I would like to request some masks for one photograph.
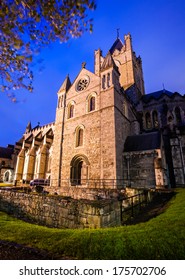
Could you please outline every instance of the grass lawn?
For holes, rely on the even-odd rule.
[[[30,224],[14,218],[0,211],[0,240],[7,240],[37,248],[47,250],[52,253],[72,257],[70,258],[85,259],[131,259],[135,260],[140,259],[185,259],[185,189],[178,189],[175,196],[169,202],[165,212],[147,222],[134,225],[119,227],[93,230],[87,229],[83,230],[61,229],[56,229]]]

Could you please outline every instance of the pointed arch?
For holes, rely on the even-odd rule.
[[[151,127],[151,117],[150,112],[147,112],[145,115],[145,119],[146,129],[151,129],[152,125]]]
[[[158,113],[155,109],[152,113],[152,120],[154,128],[158,128],[159,126],[159,122]]]
[[[181,113],[180,107],[176,106],[178,107],[175,107],[174,113],[175,112],[176,123],[177,125],[181,123],[182,122]]]

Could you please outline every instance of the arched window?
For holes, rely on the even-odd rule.
[[[67,117],[69,119],[74,117],[74,101],[70,102],[70,104],[68,104]]]
[[[107,76],[107,87],[110,87],[110,73],[108,73]]]
[[[63,103],[63,95],[59,97],[58,102],[58,108],[61,108]]]
[[[149,112],[147,112],[145,116],[146,126],[147,129],[151,129],[151,117]]]
[[[95,98],[93,95],[89,100],[89,110],[90,112],[95,110]]]
[[[158,115],[157,111],[153,111],[152,115],[152,119],[154,128],[158,128],[159,126]]]
[[[102,80],[102,88],[105,89],[105,85],[106,79],[105,75],[103,75]]]
[[[180,124],[182,122],[180,108],[178,107],[175,108],[176,124]]]
[[[69,109],[69,118],[75,117],[74,116],[74,105],[71,105]]]
[[[84,132],[82,128],[79,128],[77,131],[77,140],[76,138],[77,142],[76,140],[76,146],[78,147],[83,145],[83,136]]]
[[[61,97],[59,97],[58,100],[58,108],[60,108]]]

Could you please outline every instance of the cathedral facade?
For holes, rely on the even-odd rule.
[[[131,36],[129,34],[124,36],[124,43],[118,37],[104,58],[100,49],[96,50],[94,54],[94,72],[87,70],[84,62],[75,80],[71,82],[69,76],[66,77],[57,94],[57,105],[55,122],[42,126],[31,127],[29,123],[23,136],[15,145],[14,149],[17,156],[14,178],[15,182],[23,181],[29,183],[31,179],[41,178],[48,179],[51,185],[47,187],[51,192],[55,192],[65,195],[74,196],[74,192],[86,192],[91,189],[122,189],[126,187],[141,188],[158,188],[173,187],[185,184],[185,96],[178,93],[173,93],[164,89],[150,94],[145,94],[144,83],[141,58],[136,56],[133,50]]]

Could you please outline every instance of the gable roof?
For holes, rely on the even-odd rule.
[[[109,68],[112,67],[118,71],[118,68],[115,63],[110,52],[111,51],[109,51],[106,56],[102,65],[101,69],[102,70],[100,71],[105,70]]]
[[[174,97],[176,95],[183,96],[176,92],[172,92],[164,89],[162,90],[161,90],[147,94],[142,96],[142,98],[141,98],[143,102],[147,103],[148,102],[152,99],[156,99],[157,100],[166,95],[166,96],[170,97]]]
[[[88,89],[89,87],[89,86],[92,81],[92,77],[93,77],[98,80],[97,82],[99,85],[99,76],[98,76],[94,73],[83,67],[81,69],[73,81],[70,87],[70,88],[67,93],[69,97],[69,93],[72,92],[74,93],[74,89],[76,92],[76,84],[80,79],[85,77],[90,78],[90,84],[89,82]],[[94,88],[94,85],[93,86]]]
[[[157,149],[160,148],[161,143],[161,139],[160,132],[156,131],[158,132],[154,132],[137,135],[129,136],[126,139],[124,147],[124,152],[140,151],[151,150]]]

